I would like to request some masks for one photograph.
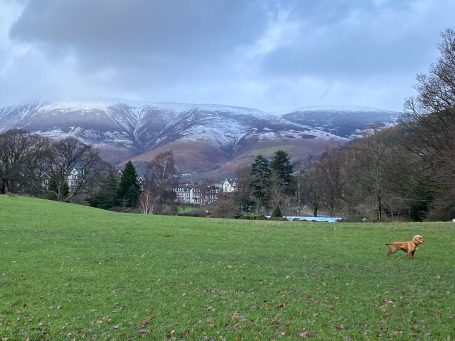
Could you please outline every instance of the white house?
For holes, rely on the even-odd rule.
[[[75,190],[78,185],[79,180],[80,182],[80,177],[82,174],[82,170],[79,170],[75,168],[73,168],[67,178],[67,181],[68,187],[70,191]]]
[[[143,190],[145,182],[146,182],[146,178],[144,174],[141,175],[137,174],[137,180],[141,190]],[[118,179],[121,179],[122,175],[123,177],[123,172],[120,168],[120,170],[118,170],[116,175]]]
[[[175,187],[174,191],[176,194],[176,198],[178,202],[185,203],[189,203],[191,202],[190,197],[191,197],[190,193],[191,187],[187,184],[183,185],[176,188]]]
[[[222,190],[222,192],[229,193],[236,191],[237,187],[235,180],[231,179],[225,179],[221,186]]]
[[[197,184],[185,184],[173,189],[176,194],[177,201],[181,203],[192,204],[205,205],[214,203],[218,199],[218,195],[221,190],[220,186],[214,185],[203,185],[201,186]]]

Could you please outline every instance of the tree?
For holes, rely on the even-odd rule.
[[[119,199],[124,207],[131,207],[133,208],[137,206],[140,194],[140,187],[136,170],[132,162],[128,161],[123,169],[117,194]]]
[[[293,168],[291,164],[289,156],[287,152],[282,150],[278,150],[275,154],[274,157],[270,163],[271,172],[276,175],[277,179],[283,187],[283,192],[287,194],[292,194],[292,188],[291,188]]]
[[[119,183],[114,167],[110,167],[107,172],[100,181],[98,189],[95,195],[92,196],[89,200],[90,206],[96,207],[104,209],[110,209],[114,207],[119,205],[118,195],[117,195]]]
[[[343,190],[344,184],[342,176],[342,158],[340,149],[324,152],[315,164],[316,169],[319,174],[318,179],[320,187],[319,191],[321,195],[320,198],[322,203],[329,211],[330,217],[334,216],[335,210],[340,199],[343,199]]]
[[[274,157],[270,163],[271,175],[272,173],[271,179],[272,183],[271,190],[271,200],[274,206],[278,206],[278,207],[282,205],[283,197],[285,195],[293,195],[294,189],[292,186],[292,176],[293,168],[290,162],[289,156],[284,150],[279,150],[275,153]]]
[[[282,218],[283,216],[281,210],[279,206],[275,206],[272,212],[271,216],[274,218]]]
[[[408,110],[407,114],[410,115],[412,120],[418,120],[423,118],[430,113],[443,113],[454,114],[455,106],[455,30],[448,29],[441,34],[442,40],[438,47],[441,54],[436,64],[431,66],[428,75],[422,74],[417,75],[417,83],[415,87],[418,93],[417,97],[406,99],[405,106]],[[442,119],[443,121],[448,117],[443,115]]]
[[[321,182],[322,182],[320,174],[314,164],[310,164],[308,167],[301,171],[300,176],[300,185],[299,187],[300,195],[307,204],[311,207],[313,212],[313,216],[318,217],[318,211],[321,205]]]
[[[375,208],[376,218],[379,221],[383,220],[384,204],[386,200],[393,192],[391,188],[393,182],[394,156],[398,154],[398,145],[393,130],[388,129],[380,131],[375,131],[355,142],[352,146],[354,153],[354,159],[350,171],[350,175],[354,178],[357,185],[360,185],[365,198],[369,199]]]
[[[251,193],[257,204],[257,211],[265,209],[268,205],[270,197],[270,191],[272,183],[272,174],[270,169],[269,162],[260,154],[256,156],[255,161],[251,167],[251,173],[252,179],[250,185]]]
[[[49,149],[49,140],[36,134],[29,134],[26,130],[18,129],[12,129],[0,135],[0,193],[14,192],[21,190],[28,193],[32,193],[34,188],[41,186],[41,182],[42,166],[44,158]]]
[[[231,198],[235,202],[242,212],[251,212],[255,204],[254,200],[252,199],[251,190],[251,184],[252,178],[251,171],[251,167],[244,167],[236,170],[237,187],[237,191],[233,192]]]
[[[225,218],[234,218],[238,216],[239,214],[239,207],[232,201],[228,195],[224,195],[218,199],[215,206],[212,211],[212,213],[214,217]]]
[[[436,63],[431,66],[428,73],[417,75],[417,83],[415,87],[418,93],[416,97],[407,99],[405,103],[406,112],[403,122],[408,132],[407,146],[409,151],[421,159],[428,168],[435,186],[433,190],[440,197],[434,202],[442,209],[455,210],[454,206],[446,205],[455,201],[455,30],[448,29],[441,34],[442,40],[439,46],[440,56]],[[455,216],[455,212],[450,214]]]
[[[148,202],[153,195],[155,203],[154,205],[158,211],[161,211],[164,206],[166,206],[173,212],[175,212],[175,204],[176,194],[173,189],[178,185],[175,178],[177,171],[172,150],[167,152],[159,153],[148,165],[148,175],[146,183],[147,193]]]
[[[157,202],[156,189],[154,185],[151,181],[146,181],[145,183],[139,199],[139,207],[142,213],[145,214],[151,214],[154,212]]]
[[[50,180],[51,185],[48,190],[55,195],[56,200],[69,201],[78,194],[89,189],[90,179],[96,176],[96,172],[98,171],[102,164],[101,160],[97,152],[89,145],[83,143],[73,137],[69,137],[59,141],[54,142],[51,147],[50,151],[46,158],[47,169],[49,170]],[[68,182],[71,176],[73,176],[73,180],[70,185]]]

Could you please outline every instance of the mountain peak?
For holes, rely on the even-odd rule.
[[[330,106],[320,107],[305,107],[279,115],[266,112],[257,109],[215,104],[197,104],[162,102],[148,102],[105,100],[65,100],[45,103],[24,104],[13,107],[0,108],[0,132],[13,128],[21,128],[46,136],[57,139],[73,136],[99,149],[103,158],[113,163],[119,163],[129,159],[144,161],[152,159],[161,151],[173,150],[182,170],[186,172],[220,169],[227,166],[232,173],[235,168],[249,162],[257,153],[266,154],[271,157],[276,149],[285,149],[295,161],[320,153],[330,146],[338,145],[357,135],[358,131],[369,127],[372,122],[390,124],[393,120],[393,115],[389,111],[374,110],[374,115],[365,115],[365,111],[372,112],[371,108]]]

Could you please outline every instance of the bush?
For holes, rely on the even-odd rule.
[[[275,206],[272,212],[272,218],[282,218],[282,214],[281,210],[279,206]]]
[[[178,212],[176,212],[176,207],[171,205],[163,205],[159,211],[159,214],[162,215],[174,215]]]
[[[212,213],[214,217],[225,218],[233,218],[238,217],[239,213],[239,209],[237,205],[235,205],[232,201],[228,200],[218,200],[218,201],[212,212]]]
[[[203,210],[194,210],[192,211],[183,212],[176,214],[179,216],[197,217],[207,217],[208,215],[207,211]]]
[[[267,220],[267,219],[263,214],[257,213],[244,213],[239,217],[240,219],[253,220]]]

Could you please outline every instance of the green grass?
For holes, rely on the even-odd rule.
[[[122,214],[73,205],[29,198],[0,196],[0,334],[3,340],[58,340],[115,339],[120,340],[144,338],[162,340],[280,340],[365,340],[388,339],[401,340],[418,339],[449,340],[455,338],[455,223],[347,224],[302,223],[230,220]],[[414,260],[406,260],[404,253],[386,257],[385,241],[407,239],[415,234],[422,234],[426,239],[424,246],[418,249]]]
[[[182,205],[177,207],[177,213],[186,213],[198,211],[204,210],[206,209],[202,206],[184,206]]]

